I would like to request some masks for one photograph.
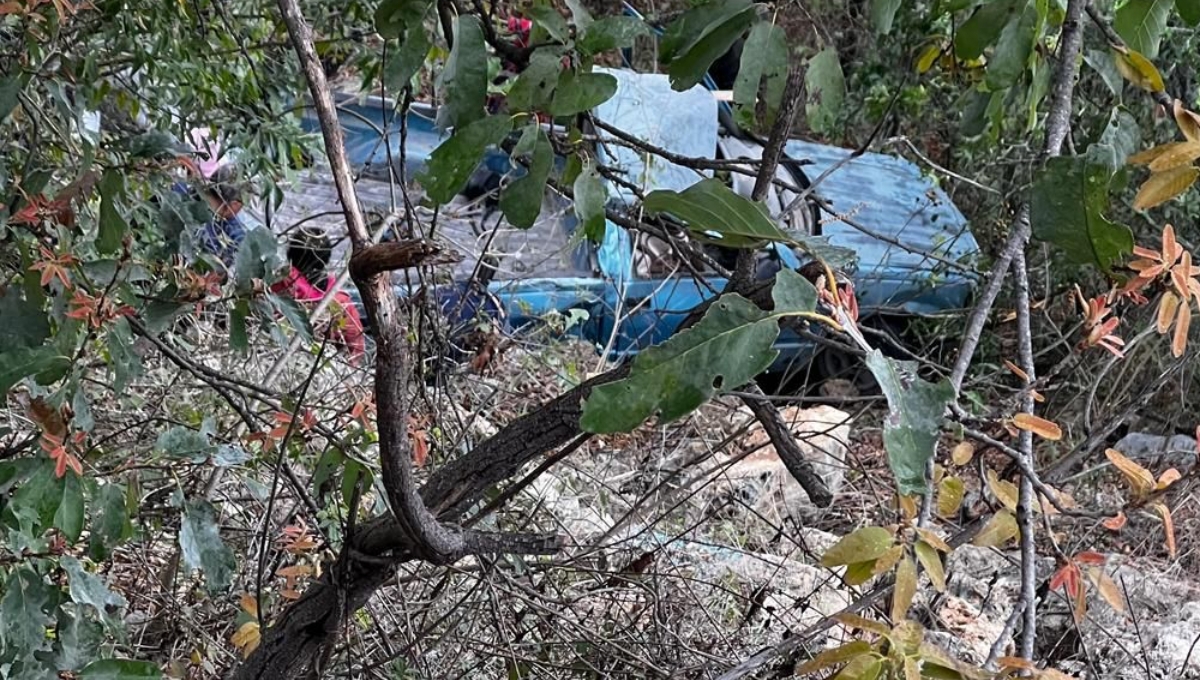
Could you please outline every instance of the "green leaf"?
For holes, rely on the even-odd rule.
[[[118,318],[111,326],[107,334],[107,341],[110,363],[114,371],[113,389],[119,393],[123,391],[132,379],[141,374],[143,369],[140,357],[134,350],[132,330],[126,318]]]
[[[41,345],[50,334],[50,326],[46,315],[39,306],[27,300],[22,293],[22,289],[16,286],[11,286],[0,292],[0,319],[4,319],[0,326],[0,347],[9,350],[20,348],[35,348]]]
[[[460,128],[484,117],[488,82],[488,58],[483,34],[479,18],[471,14],[455,18],[453,47],[447,61],[440,82],[440,89],[446,96],[445,102],[438,111],[437,124],[440,129]]]
[[[428,35],[423,26],[419,24],[408,29],[398,42],[396,48],[388,51],[388,58],[384,75],[385,86],[392,91],[399,91],[408,85],[414,76],[424,63],[431,46]]]
[[[133,530],[126,504],[126,490],[118,484],[107,483],[99,486],[92,502],[92,520],[89,533],[89,557],[96,561],[102,561],[108,558],[114,548],[132,536]]]
[[[1107,50],[1089,50],[1085,55],[1085,61],[1101,78],[1109,90],[1117,100],[1121,100],[1125,81],[1117,67],[1112,53]]]
[[[68,470],[60,480],[59,487],[60,499],[53,520],[53,525],[61,531],[70,544],[77,542],[82,533],[85,513],[83,493],[79,477],[72,470]]]
[[[121,611],[126,607],[127,603],[124,597],[110,590],[99,576],[86,571],[81,563],[74,557],[64,556],[60,563],[68,575],[70,596],[75,603],[92,607],[111,630],[119,630],[121,625]]]
[[[18,651],[29,656],[48,647],[46,629],[54,620],[46,613],[52,608],[51,591],[41,576],[28,567],[20,566],[12,571],[4,587],[4,595],[0,602],[0,616],[5,623],[0,628],[0,638],[5,649]]]
[[[582,31],[586,30],[594,21],[593,17],[580,0],[566,0],[567,5],[572,14],[573,21],[577,28]]]
[[[714,62],[729,50],[756,19],[756,10],[749,0],[715,0],[685,12],[668,27],[660,43],[660,57],[669,64],[668,71],[672,88],[677,91],[684,91],[701,82]]]
[[[306,342],[312,343],[314,336],[313,329],[307,312],[296,298],[269,294],[267,298],[274,310],[284,317]]]
[[[45,346],[34,348],[18,348],[0,352],[0,395],[4,395],[21,380],[36,375],[43,384],[53,382],[52,377],[70,369],[71,362],[68,357],[60,355],[53,347]]]
[[[808,64],[808,69],[805,75],[805,84],[808,95],[806,111],[809,127],[820,134],[834,134],[839,128],[838,121],[845,95],[845,82],[837,51],[833,48],[826,48],[813,57]]]
[[[1176,8],[1182,20],[1190,26],[1195,26],[1200,24],[1200,0],[1176,0]]]
[[[562,71],[562,50],[550,48],[541,48],[534,52],[527,67],[518,77],[510,89],[507,98],[507,105],[511,111],[540,111],[550,102]]]
[[[205,577],[208,590],[214,593],[226,590],[232,582],[232,578],[237,565],[235,555],[221,539],[216,517],[216,511],[212,504],[203,499],[194,499],[186,502],[179,537],[184,562],[190,570],[200,569]]]
[[[253,279],[259,279],[268,284],[274,283],[285,262],[280,253],[280,246],[272,232],[264,228],[255,228],[247,231],[243,240],[239,245],[235,258],[234,270],[237,289],[244,294],[253,291]]]
[[[889,410],[884,422],[884,443],[890,467],[895,477],[899,493],[903,495],[924,495],[929,492],[925,475],[926,464],[934,456],[946,406],[955,396],[954,388],[946,379],[934,384],[919,377],[917,362],[899,361],[885,357],[876,349],[866,357],[866,364],[878,383],[888,402]]]
[[[987,47],[994,43],[1019,9],[1018,0],[991,0],[981,5],[956,31],[954,41],[955,53],[958,58],[964,60],[971,60],[979,58]]]
[[[940,556],[935,549],[923,541],[918,541],[914,547],[917,558],[928,575],[935,588],[939,592],[944,592],[946,585],[946,577],[944,567]]]
[[[582,55],[589,56],[600,54],[611,50],[625,48],[633,46],[637,38],[650,33],[649,29],[644,22],[633,17],[623,16],[609,16],[596,21],[583,30],[576,46]]]
[[[556,9],[547,5],[536,5],[528,8],[526,12],[532,20],[546,31],[549,36],[557,42],[565,44],[569,42],[570,34],[569,28],[565,19]]]
[[[873,26],[877,34],[885,35],[891,32],[895,15],[902,5],[902,0],[871,0],[870,9],[870,14]]]
[[[672,421],[693,411],[720,389],[737,389],[768,368],[778,353],[771,348],[779,332],[777,320],[738,295],[725,295],[714,303],[696,325],[637,355],[628,378],[594,388],[584,404],[581,426],[585,431],[600,434],[631,431],[649,418],[656,415],[660,424]]]
[[[1029,2],[1020,14],[1015,14],[1004,28],[994,51],[987,64],[985,83],[990,90],[999,90],[1012,86],[1026,70],[1037,37],[1038,13],[1034,5]]]
[[[780,270],[776,275],[772,293],[774,310],[778,313],[814,312],[817,306],[818,293],[814,285],[794,270],[784,268]]]
[[[121,659],[105,659],[95,661],[83,669],[79,676],[83,680],[142,680],[162,677],[161,672],[158,666],[149,662]]]
[[[891,532],[881,527],[867,526],[858,529],[843,537],[822,556],[821,561],[822,566],[829,568],[874,560],[884,555],[895,544],[895,539]]]
[[[517,228],[526,229],[532,227],[541,211],[547,179],[554,163],[554,152],[548,137],[539,124],[534,123],[527,126],[513,152],[513,157],[528,157],[528,164],[525,174],[505,186],[501,193],[499,206],[508,222]]]
[[[611,98],[617,92],[618,82],[613,75],[602,73],[578,73],[573,70],[569,70],[561,75],[551,103],[550,112],[555,117],[570,116],[589,111]]]
[[[18,75],[14,75],[0,79],[0,123],[2,123],[11,113],[19,103],[19,95],[23,87],[23,83]]]
[[[250,312],[247,300],[241,298],[232,308],[229,319],[230,347],[236,351],[243,352],[249,348],[247,322]]]
[[[788,242],[791,238],[782,231],[770,216],[765,206],[738,195],[718,179],[711,178],[700,181],[682,192],[667,190],[656,190],[647,195],[644,202],[645,209],[654,213],[665,212],[670,213],[684,222],[689,229],[701,235],[709,231],[717,236],[713,239],[731,248],[756,246],[768,241]]]
[[[764,130],[773,126],[779,109],[788,73],[788,50],[785,32],[779,26],[766,22],[760,22],[753,28],[743,48],[739,69],[733,90],[735,120],[742,128]],[[757,110],[760,91],[765,114],[762,120],[758,120]]]
[[[1142,54],[1148,59],[1153,59],[1157,56],[1162,38],[1165,32],[1174,0],[1126,0],[1114,13],[1113,28],[1124,41],[1128,47]]]
[[[122,176],[115,170],[109,170],[105,172],[99,183],[100,203],[98,230],[96,245],[99,252],[106,254],[114,253],[121,249],[123,239],[129,228],[128,224],[118,211],[115,201],[124,194],[124,184]]]
[[[21,528],[40,535],[52,523],[62,497],[60,479],[55,476],[55,463],[47,457],[38,459],[37,467],[23,484],[19,485],[14,492],[10,503],[6,505],[5,510],[14,514]]]
[[[1103,213],[1109,202],[1109,188],[1112,174],[1103,159],[1112,157],[1112,151],[1099,145],[1093,145],[1084,156],[1051,158],[1035,175],[1030,207],[1032,231],[1036,238],[1057,245],[1071,263],[1095,266],[1108,273],[1113,264],[1132,250],[1134,243],[1132,232],[1125,226],[1108,220]]]
[[[595,168],[594,162],[589,159],[584,164],[583,168],[573,183],[574,210],[584,234],[594,242],[599,242],[604,236],[606,228],[606,216],[605,207],[607,199],[607,193]]]
[[[421,21],[433,3],[429,0],[382,0],[376,10],[374,17],[375,27],[380,36],[386,39],[401,38],[410,28],[421,28]]]
[[[432,153],[427,167],[418,177],[428,196],[439,204],[447,203],[465,186],[472,172],[478,167],[487,147],[499,144],[511,129],[511,120],[506,116],[498,115],[484,118],[456,130],[450,138],[439,145]]]
[[[100,624],[83,615],[79,607],[68,604],[58,609],[58,618],[56,630],[56,639],[58,643],[55,659],[56,669],[62,671],[77,671],[100,656],[100,647],[105,639],[104,629]]]
[[[1123,108],[1116,108],[1112,112],[1097,145],[1088,148],[1090,158],[1101,161],[1113,172],[1119,171],[1125,167],[1129,157],[1139,152],[1141,148],[1141,130],[1136,118]]]
[[[194,462],[203,462],[215,451],[215,447],[206,434],[183,426],[177,426],[161,433],[156,441],[156,449],[174,457],[190,459]]]

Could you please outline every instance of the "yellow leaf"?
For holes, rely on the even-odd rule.
[[[811,659],[796,667],[794,673],[798,675],[809,674],[833,666],[847,662],[858,657],[871,654],[872,649],[871,645],[864,641],[856,640],[840,647],[824,650]]]
[[[1174,560],[1177,556],[1177,548],[1172,516],[1168,507],[1161,503],[1157,503],[1152,506],[1160,515],[1164,526],[1166,545],[1170,557]]]
[[[1114,581],[1106,574],[1098,568],[1093,567],[1088,570],[1090,580],[1091,580],[1104,600],[1115,610],[1121,613],[1125,613],[1127,609],[1123,595],[1120,589]]]
[[[824,554],[821,560],[822,565],[826,567],[832,567],[877,559],[884,554],[895,543],[892,534],[882,527],[869,526],[861,528],[842,538]]]
[[[953,448],[951,454],[952,463],[956,466],[963,466],[968,464],[972,459],[975,452],[975,448],[973,444],[967,441],[962,441]]]
[[[944,569],[940,556],[934,547],[923,541],[918,541],[914,548],[917,558],[928,575],[933,586],[939,592],[944,592],[946,587],[946,581]]]
[[[1181,358],[1185,352],[1187,343],[1190,326],[1191,313],[1189,305],[1185,303],[1180,305],[1177,315],[1174,335],[1172,341],[1172,352],[1175,358]]]
[[[1018,535],[1019,531],[1014,515],[1009,510],[1001,510],[994,515],[975,538],[972,544],[982,547],[999,547],[1007,543]]]
[[[1151,172],[1159,172],[1190,164],[1196,159],[1200,157],[1200,142],[1191,141],[1172,144],[1172,148],[1157,157],[1149,166]]]
[[[1140,88],[1155,93],[1165,91],[1165,86],[1162,76],[1151,62],[1143,55],[1131,49],[1126,48],[1122,50],[1115,50],[1115,62],[1118,70],[1122,76]]]
[[[928,72],[937,59],[941,54],[943,50],[942,44],[935,43],[928,46],[920,55],[917,61],[916,65],[917,73],[922,74]]]
[[[243,658],[248,658],[251,653],[257,648],[261,640],[259,626],[257,622],[247,622],[238,629],[231,638],[230,641],[235,647],[241,651]]]
[[[1154,476],[1147,470],[1118,451],[1110,448],[1106,450],[1106,457],[1124,476],[1130,485],[1135,497],[1142,498],[1153,490],[1155,486]]]
[[[1003,362],[1006,367],[1013,373],[1019,377],[1025,382],[1029,383],[1029,375],[1022,369],[1009,360],[1005,359]]]
[[[916,658],[910,656],[906,656],[904,662],[905,680],[921,680],[920,666]]]
[[[1013,419],[1013,425],[1019,429],[1031,432],[1040,437],[1052,441],[1059,441],[1062,437],[1062,430],[1057,424],[1034,415],[1025,413],[1017,413]]]
[[[1173,114],[1179,128],[1185,138],[1192,142],[1200,142],[1200,115],[1185,108],[1179,99],[1175,99],[1173,106]]]
[[[1162,294],[1157,312],[1156,325],[1156,329],[1159,334],[1165,334],[1170,328],[1176,315],[1180,302],[1180,298],[1170,291],[1167,291]]]
[[[1076,623],[1082,623],[1087,611],[1087,601],[1086,592],[1081,588],[1077,596],[1074,600],[1073,616]]]
[[[881,623],[858,615],[846,613],[848,614],[838,614],[833,617],[837,622],[848,628],[865,630],[880,635],[886,635],[891,631],[888,627]]]
[[[1161,475],[1157,483],[1156,488],[1158,490],[1162,490],[1167,488],[1182,477],[1180,473],[1176,468],[1170,468]]]
[[[1171,142],[1155,146],[1140,152],[1129,157],[1127,162],[1132,165],[1148,165],[1162,155],[1183,144],[1183,142]]]
[[[904,554],[904,546],[900,545],[896,545],[875,561],[871,576],[877,576],[887,572],[896,566]]]
[[[988,485],[992,492],[1003,505],[1010,510],[1015,512],[1017,508],[1019,492],[1017,487],[1013,483],[999,479],[996,473],[992,469],[987,469],[987,477]]]
[[[952,547],[939,536],[931,530],[924,528],[917,528],[916,532],[921,540],[940,552],[948,553],[952,552]]]
[[[1134,208],[1140,210],[1150,209],[1168,201],[1183,193],[1192,185],[1200,174],[1200,169],[1192,166],[1186,166],[1152,174],[1141,186],[1134,200]]]
[[[1002,669],[1006,670],[1011,669],[1036,671],[1038,670],[1036,665],[1030,661],[1019,657],[1006,656],[998,659],[997,662]]]
[[[868,560],[847,565],[843,579],[848,586],[857,586],[867,582],[876,574],[875,570],[878,560]]]
[[[898,503],[901,514],[906,520],[911,520],[916,517],[918,509],[916,501],[914,496],[902,495],[898,497]]]
[[[882,658],[874,654],[857,657],[849,662],[834,678],[834,680],[876,680],[882,676]]]
[[[940,517],[950,518],[957,514],[965,497],[965,485],[961,478],[955,477],[946,477],[939,483],[937,501],[937,512]]]
[[[917,575],[915,563],[909,557],[903,557],[896,572],[896,580],[893,592],[893,600],[891,612],[891,618],[895,623],[903,620],[911,606],[917,590]]]

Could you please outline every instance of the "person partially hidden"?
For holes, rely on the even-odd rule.
[[[183,194],[199,193],[206,200],[212,211],[212,218],[200,228],[196,241],[199,247],[216,258],[223,265],[226,275],[233,270],[238,250],[246,235],[253,230],[266,228],[244,209],[244,188],[237,179],[237,166],[232,163],[200,163],[185,158],[183,165],[192,177],[190,182],[179,182],[174,189]],[[335,279],[326,273],[332,247],[325,238],[300,228],[289,238],[288,255],[290,270],[282,280],[271,286],[271,293],[288,294],[301,303],[315,303],[322,300]],[[347,351],[354,362],[365,352],[365,337],[362,322],[357,309],[347,293],[340,291],[333,298],[331,338],[336,345]]]

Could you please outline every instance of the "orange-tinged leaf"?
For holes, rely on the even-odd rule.
[[[1147,470],[1118,451],[1110,448],[1106,450],[1106,457],[1125,477],[1131,487],[1135,497],[1142,498],[1153,490],[1155,486],[1154,476]]]
[[[1180,305],[1177,314],[1174,334],[1172,341],[1172,353],[1177,358],[1181,358],[1185,352],[1189,333],[1191,316],[1191,306],[1185,303]]]
[[[1081,587],[1080,586],[1078,594],[1072,597],[1075,607],[1074,605],[1073,615],[1076,623],[1082,623],[1086,615],[1087,609],[1087,599]]]
[[[1124,614],[1127,610],[1126,602],[1120,589],[1117,585],[1109,576],[1099,569],[1093,568],[1088,571],[1089,577],[1104,600],[1116,611]]]
[[[1161,475],[1156,485],[1156,490],[1162,490],[1167,488],[1182,477],[1180,473],[1176,468],[1170,468]]]
[[[935,589],[939,592],[944,592],[946,587],[946,580],[944,568],[939,554],[935,547],[922,540],[917,542],[914,548],[915,553]]]
[[[904,619],[911,606],[917,590],[917,573],[915,564],[911,558],[903,557],[897,569],[891,612],[892,622],[898,622]]]
[[[1082,564],[1093,565],[1103,565],[1107,560],[1104,554],[1094,551],[1083,551],[1076,554],[1073,558],[1073,560]]]
[[[1122,76],[1137,86],[1150,92],[1156,93],[1165,91],[1165,86],[1162,76],[1151,62],[1145,56],[1134,50],[1127,48],[1121,50],[1115,50],[1115,65]]]
[[[957,514],[965,497],[965,484],[959,477],[944,477],[938,485],[938,493],[936,501],[936,509],[939,516],[946,518],[952,517]]]
[[[288,578],[292,578],[308,576],[314,573],[313,567],[309,565],[301,565],[300,564],[282,567],[276,571],[276,575]]]
[[[1062,437],[1062,430],[1057,424],[1032,414],[1022,413],[1017,413],[1013,419],[1013,425],[1019,429],[1031,432],[1040,437],[1052,441],[1059,441]]]
[[[242,610],[252,617],[258,619],[258,606],[257,599],[251,593],[244,593],[239,597],[239,602]]]
[[[960,467],[969,463],[972,459],[975,452],[975,448],[973,444],[967,441],[961,441],[951,450],[951,460],[953,464]]]
[[[895,545],[882,556],[875,561],[871,574],[872,577],[891,571],[899,562],[904,555],[904,546],[900,545]]]
[[[1191,142],[1200,142],[1200,115],[1185,108],[1179,99],[1175,99],[1173,106],[1173,114],[1179,128],[1183,135]]]
[[[1132,165],[1148,165],[1162,155],[1184,143],[1185,142],[1171,142],[1152,147],[1144,150],[1129,157],[1127,162]],[[1139,247],[1135,247],[1134,253],[1142,257],[1156,257],[1160,254],[1152,252],[1147,253],[1146,250]]]
[[[1118,515],[1104,520],[1101,523],[1103,527],[1111,531],[1118,532],[1127,524],[1127,518],[1123,512],[1118,512]]]
[[[1159,304],[1156,322],[1156,329],[1159,334],[1165,334],[1170,328],[1173,322],[1180,303],[1180,298],[1170,291],[1163,292],[1163,294]]]
[[[1029,670],[1033,671],[1038,670],[1036,665],[1031,661],[1018,657],[1005,656],[998,659],[997,662],[1002,669],[1008,669]]]
[[[908,495],[900,495],[898,498],[898,504],[901,516],[908,520],[912,520],[917,516],[918,510],[917,504],[914,496]]]
[[[1017,508],[1019,493],[1018,489],[1015,484],[998,478],[997,474],[989,468],[986,475],[989,488],[999,501],[1008,509],[1015,512]]]
[[[1169,508],[1165,505],[1161,503],[1155,503],[1152,508],[1158,512],[1162,519],[1164,527],[1166,545],[1169,555],[1174,560],[1177,556],[1177,547],[1172,515]]]
[[[1003,362],[1006,368],[1019,377],[1028,384],[1029,381],[1029,375],[1022,369],[1009,360],[1005,359]]]
[[[1173,143],[1170,148],[1153,160],[1149,165],[1150,170],[1156,173],[1190,164],[1200,157],[1200,142],[1194,141]]]
[[[1020,533],[1014,516],[1009,510],[1001,510],[994,515],[975,538],[972,544],[982,547],[999,547],[1009,542]]]
[[[1141,186],[1134,200],[1134,208],[1138,210],[1146,210],[1162,204],[1180,195],[1190,187],[1200,175],[1200,169],[1193,166],[1184,166],[1152,174]]]
[[[1068,595],[1078,592],[1078,587],[1079,569],[1075,564],[1068,562],[1059,568],[1051,577],[1049,581],[1049,589],[1052,591],[1063,588]]]

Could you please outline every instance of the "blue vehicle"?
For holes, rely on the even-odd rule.
[[[545,325],[548,316],[579,321],[566,331],[587,340],[612,359],[625,359],[672,336],[696,305],[722,292],[727,281],[709,271],[698,276],[676,258],[669,245],[609,222],[602,243],[592,244],[581,236],[569,201],[548,189],[539,221],[527,231],[508,226],[495,208],[493,190],[501,176],[514,172],[506,153],[491,151],[467,189],[449,205],[439,207],[433,238],[464,255],[462,263],[446,279],[434,282],[444,312],[467,323],[481,312],[511,333]],[[776,177],[801,190],[814,178],[822,179],[813,189],[838,215],[821,220],[811,201],[787,189],[773,189],[765,203],[785,231],[806,237],[821,237],[831,246],[855,252],[857,262],[851,271],[864,321],[896,315],[928,314],[965,307],[975,282],[971,264],[979,249],[960,210],[913,163],[891,156],[868,152],[853,158],[850,150],[792,139]],[[687,157],[759,159],[762,146],[725,128],[721,106],[711,90],[700,85],[685,92],[673,92],[665,75],[635,73],[625,69],[605,69],[619,80],[616,95],[593,112],[596,119],[654,146]],[[355,188],[367,211],[392,212],[404,206],[400,180],[411,181],[446,136],[434,125],[434,109],[414,104],[404,122],[404,147],[394,102],[370,96],[341,95],[338,108],[350,157],[360,174]],[[277,231],[300,222],[345,237],[340,208],[329,173],[314,169],[286,192],[283,207],[273,218]],[[712,173],[703,173],[615,144],[597,146],[597,157],[646,192],[658,189],[682,190]],[[773,371],[810,362],[816,344],[786,332],[776,344],[780,354]],[[638,206],[629,190],[608,182],[610,209],[635,212]],[[422,230],[434,223],[434,210],[421,206],[419,189],[409,187],[412,215]],[[764,255],[778,266],[799,267],[802,255],[776,244]],[[407,296],[419,284],[413,271],[396,274],[397,295]],[[734,174],[724,178],[735,191],[748,196],[754,179]],[[470,282],[486,270],[486,299],[465,295]],[[302,120],[308,130],[320,129],[311,109]],[[345,255],[345,243],[335,247],[335,258]]]

